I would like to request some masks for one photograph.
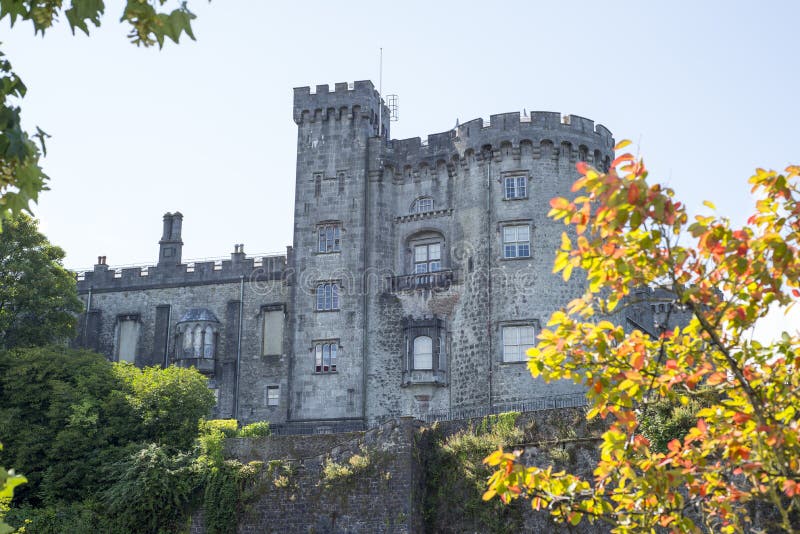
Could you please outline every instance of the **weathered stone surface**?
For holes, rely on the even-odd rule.
[[[185,338],[176,335],[179,318],[191,309],[209,309],[220,322],[213,362],[200,362],[220,395],[215,416],[286,423],[319,424],[328,430],[398,416],[485,405],[576,391],[574,383],[545,384],[532,380],[523,363],[503,362],[503,325],[539,325],[583,290],[579,276],[567,283],[550,271],[563,226],[546,218],[550,197],[569,194],[578,159],[603,167],[613,156],[613,138],[607,129],[584,118],[546,112],[494,114],[489,124],[478,118],[450,130],[420,139],[390,140],[388,113],[370,81],[295,89],[293,116],[298,128],[293,246],[281,257],[248,258],[240,244],[226,261],[182,262],[182,214],[165,214],[157,266],[111,270],[102,258],[92,271],[80,275],[77,289],[87,305],[77,343],[98,349],[112,359],[119,358],[120,332],[134,332],[137,365],[161,365],[174,362]],[[263,355],[264,310],[284,310],[283,353]],[[529,228],[529,256],[517,259],[503,258],[503,229],[507,224]],[[414,246],[439,244],[439,274],[415,276]],[[433,333],[435,369],[413,369],[413,337]],[[336,346],[336,372],[319,372],[315,360],[315,345]],[[316,291],[321,284],[338,285],[338,304],[330,310],[318,311]],[[526,193],[519,198],[506,199],[506,177],[522,177]],[[337,243],[320,253],[319,228],[337,226]],[[403,325],[436,319],[437,330],[424,332]],[[280,386],[278,405],[268,404],[267,387]],[[138,327],[121,329],[121,321],[135,321]],[[126,333],[125,356],[131,347]],[[378,114],[383,114],[380,137]]]

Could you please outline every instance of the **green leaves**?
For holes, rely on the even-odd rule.
[[[86,35],[90,35],[87,21],[92,23],[96,27],[100,27],[100,16],[104,14],[105,7],[103,0],[72,0],[72,7],[64,11],[73,34],[76,28],[82,30]]]
[[[136,46],[151,46],[158,43],[159,48],[163,47],[165,36],[178,44],[181,35],[185,33],[191,39],[195,39],[191,27],[191,22],[196,16],[188,10],[186,1],[182,3],[181,7],[168,13],[160,13],[154,6],[147,2],[140,2],[136,0],[128,0],[126,7],[120,21],[131,23],[132,29],[128,36]]]

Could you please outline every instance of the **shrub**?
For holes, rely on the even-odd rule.
[[[192,497],[202,482],[200,475],[191,455],[180,453],[171,454],[163,447],[154,444],[150,444],[125,460],[113,466],[117,481],[103,493],[103,502],[109,515],[114,519],[115,524],[132,532],[151,532],[156,533],[177,532],[185,526]]]
[[[506,507],[497,502],[483,502],[482,497],[490,470],[482,461],[485,456],[501,446],[507,448],[523,441],[524,433],[515,426],[519,413],[509,412],[484,418],[478,425],[446,437],[442,435],[438,427],[434,426],[423,439],[430,439],[428,451],[422,460],[427,475],[423,509],[427,530],[433,532],[520,532],[522,525],[521,505]]]
[[[252,423],[243,427],[238,431],[237,436],[240,437],[261,437],[270,435],[271,433],[269,422],[264,421]]]

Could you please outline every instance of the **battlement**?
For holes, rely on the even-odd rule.
[[[494,114],[487,120],[479,118],[463,123],[448,131],[428,135],[425,141],[418,137],[391,141],[388,146],[396,165],[429,166],[439,161],[463,160],[470,154],[484,155],[488,149],[491,157],[502,158],[507,154],[500,148],[510,147],[509,155],[518,157],[521,146],[530,146],[533,157],[541,157],[546,151],[552,157],[560,155],[575,160],[583,160],[599,165],[613,158],[614,139],[611,132],[604,126],[586,118],[575,115],[562,115],[557,112],[534,111],[529,114],[517,112]]]
[[[342,82],[334,84],[334,90],[330,91],[329,85],[325,84],[316,86],[313,92],[309,86],[294,88],[294,121],[299,125],[305,123],[332,120],[352,120],[359,117],[368,118],[371,122],[377,122],[378,108],[383,107],[383,120],[388,128],[389,118],[389,110],[385,105],[381,106],[381,97],[371,81],[365,80],[352,83]]]
[[[242,253],[233,253],[231,259],[212,259],[200,261],[190,261],[176,265],[149,265],[112,267],[99,262],[92,270],[75,271],[78,293],[101,292],[152,289],[170,287],[240,282],[243,276],[246,282],[260,282],[272,280],[283,280],[287,270],[287,254],[271,254],[248,258]]]

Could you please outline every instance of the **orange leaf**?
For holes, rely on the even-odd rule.
[[[707,425],[704,420],[705,419],[699,419],[696,425],[699,431],[700,430],[703,434],[707,433],[707,429],[708,429]]]
[[[645,358],[644,354],[640,352],[635,354],[631,360],[631,365],[634,369],[641,370],[643,367]]]
[[[550,204],[551,208],[556,209],[563,210],[568,208],[570,204],[565,198],[561,197],[557,197],[550,200]]]
[[[584,175],[588,172],[589,168],[588,164],[584,161],[580,161],[576,163],[576,168],[578,172],[582,175]]]
[[[633,182],[628,189],[628,202],[633,205],[639,199],[640,193],[638,186]]]

